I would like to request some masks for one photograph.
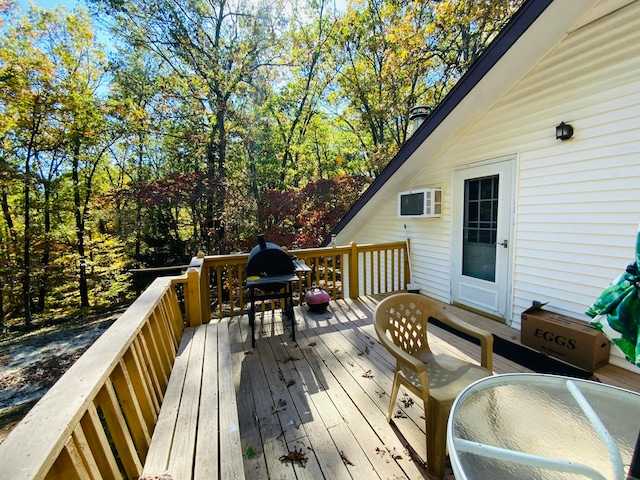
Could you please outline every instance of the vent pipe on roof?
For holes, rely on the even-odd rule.
[[[418,128],[427,118],[430,114],[431,110],[428,106],[422,105],[416,105],[410,109],[409,113],[410,131],[410,135],[416,132]]]

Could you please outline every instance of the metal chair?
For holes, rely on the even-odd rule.
[[[492,375],[493,335],[465,322],[454,316],[446,307],[423,295],[412,293],[399,293],[386,298],[377,305],[374,316],[375,330],[382,344],[397,360],[387,419],[390,423],[400,384],[423,400],[425,409],[427,450],[427,466],[429,477],[442,479],[445,473],[446,451],[446,427],[451,406],[457,395],[467,386],[478,379]],[[432,316],[445,324],[480,340],[481,350],[481,366],[475,365],[455,357],[443,354],[433,354],[429,347],[427,337],[427,322]]]

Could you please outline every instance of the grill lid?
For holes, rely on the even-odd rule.
[[[247,272],[247,276],[271,276],[292,274],[294,270],[293,260],[279,245],[265,241],[264,235],[258,235],[258,245],[252,249],[248,257]]]

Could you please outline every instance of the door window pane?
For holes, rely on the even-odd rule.
[[[493,282],[495,282],[497,225],[498,213],[498,189],[499,175],[465,180],[464,224],[463,229],[463,255],[462,270],[463,275]]]

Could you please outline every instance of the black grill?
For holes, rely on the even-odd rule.
[[[256,276],[265,277],[281,275],[286,275],[294,273],[294,264],[292,258],[279,246],[273,243],[265,241],[264,235],[258,235],[258,245],[252,249],[248,257],[247,270],[247,276]]]
[[[293,307],[293,283],[299,279],[295,274],[295,266],[293,258],[283,249],[279,246],[265,241],[264,235],[258,235],[258,245],[252,249],[249,255],[246,268],[247,276],[247,283],[250,293],[251,307],[248,312],[252,338],[252,346],[255,347],[255,300],[262,300],[285,299],[285,308],[283,312],[291,321],[291,337],[295,342],[295,317]]]

